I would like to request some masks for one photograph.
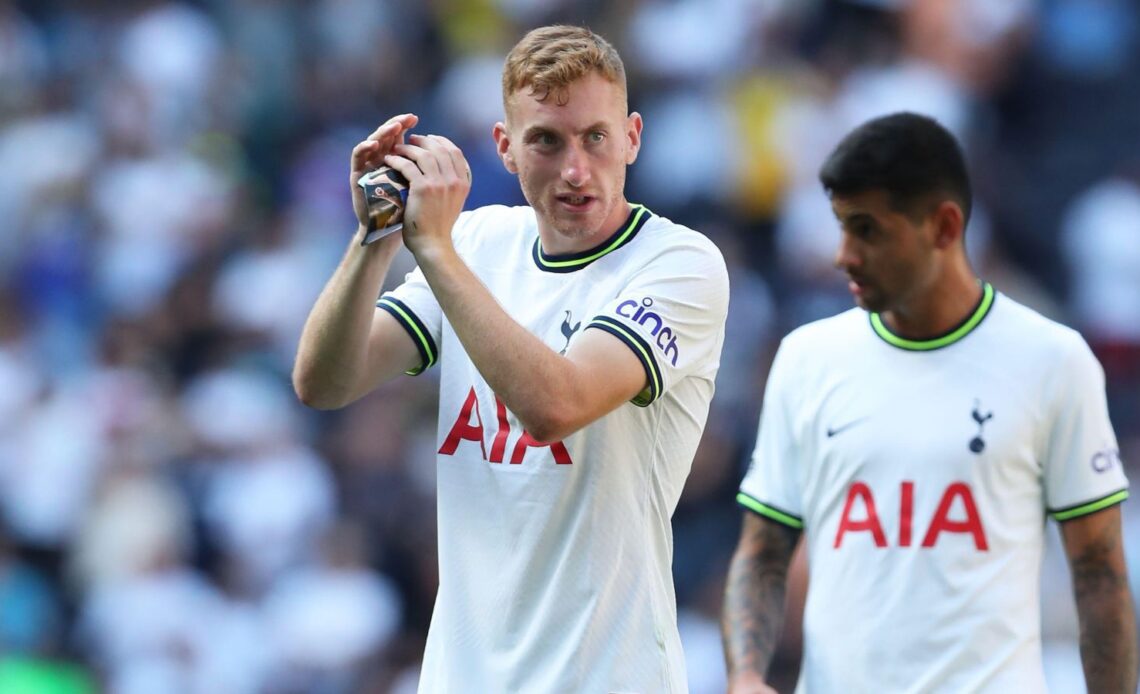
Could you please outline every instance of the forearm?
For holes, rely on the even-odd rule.
[[[559,402],[575,402],[574,391],[577,386],[574,364],[545,344],[511,317],[452,249],[447,247],[417,256],[422,271],[466,352],[484,379],[509,410],[516,415],[532,435],[541,438],[542,429],[550,429],[550,419],[558,419],[554,410]]]
[[[1080,624],[1080,650],[1088,691],[1127,694],[1136,692],[1140,658],[1138,654],[1137,631],[1134,608],[1125,576],[1098,566],[1079,566],[1074,566],[1074,585]]]
[[[1118,505],[1061,524],[1061,532],[1071,568],[1074,594],[1080,623],[1080,650],[1088,691],[1109,694],[1134,694],[1137,686],[1138,668],[1138,650],[1135,614],[1129,587],[1127,567],[1124,556],[1120,505]]]
[[[755,682],[764,678],[774,656],[783,624],[787,573],[800,531],[746,511],[740,541],[731,561],[727,578],[722,621],[722,631],[729,678],[734,690],[765,691],[766,687],[754,688]]]
[[[293,373],[294,386],[301,400],[308,405],[323,409],[340,407],[363,395],[371,384],[365,376],[368,368],[369,340],[377,296],[399,245],[386,240],[363,248],[356,239],[364,232],[358,229],[358,235],[350,244],[338,267],[318,298],[306,321],[301,337]]]
[[[732,559],[728,573],[722,622],[722,631],[728,671],[730,678],[749,672],[764,678],[773,658],[783,625],[786,585],[786,564],[768,562],[762,555],[752,556],[738,551]]]

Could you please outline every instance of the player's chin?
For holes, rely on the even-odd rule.
[[[554,225],[554,230],[562,237],[573,240],[577,240],[590,237],[595,230],[591,227],[573,223],[564,222]]]
[[[882,313],[888,309],[888,303],[883,296],[867,287],[863,287],[861,292],[853,294],[853,298],[857,306],[869,312],[878,313]]]
[[[578,239],[591,236],[596,233],[601,226],[603,219],[596,215],[558,214],[554,218],[554,229],[562,236],[573,239]]]

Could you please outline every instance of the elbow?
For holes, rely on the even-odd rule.
[[[329,388],[321,386],[315,378],[307,377],[301,373],[295,372],[292,379],[294,392],[302,404],[315,410],[333,410],[341,408],[348,404],[349,399]]]
[[[565,407],[551,406],[525,416],[520,416],[520,420],[528,434],[539,443],[548,444],[560,441],[577,431],[582,426]]]

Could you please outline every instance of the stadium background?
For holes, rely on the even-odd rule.
[[[494,155],[489,129],[501,112],[498,78],[503,54],[526,28],[553,21],[584,22],[613,40],[628,62],[631,106],[645,115],[644,149],[630,176],[629,197],[713,237],[729,262],[733,292],[723,362],[709,426],[674,520],[680,621],[694,694],[724,690],[717,620],[724,573],[741,518],[732,498],[751,448],[765,375],[778,337],[797,324],[847,308],[851,301],[830,262],[837,231],[814,175],[823,156],[846,130],[872,115],[905,108],[934,114],[964,140],[976,182],[978,212],[966,238],[978,271],[1000,289],[1083,332],[1107,368],[1113,418],[1135,481],[1140,447],[1140,10],[1130,0],[814,0],[84,0],[0,0],[0,677],[0,692],[411,693],[436,585],[433,476],[436,376],[402,379],[343,411],[320,414],[297,405],[288,378],[300,325],[354,228],[346,181],[349,148],[389,115],[410,110],[421,115],[421,131],[448,135],[464,148],[475,174],[469,205],[523,201]],[[1053,534],[1044,569],[1045,645],[1050,680],[1058,693],[1081,690],[1076,625],[1065,564]],[[793,618],[772,675],[784,690],[794,681],[798,637]],[[1140,577],[1140,514],[1134,501],[1125,507],[1134,594]],[[791,599],[803,597],[801,565]]]

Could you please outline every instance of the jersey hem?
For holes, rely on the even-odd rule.
[[[540,238],[536,238],[532,250],[532,257],[537,267],[542,271],[557,273],[570,273],[586,267],[597,260],[629,243],[643,227],[652,214],[647,208],[639,204],[631,204],[631,211],[624,224],[611,236],[593,248],[577,253],[561,255],[548,255],[542,251]]]
[[[390,296],[382,296],[377,303],[377,307],[384,310],[394,317],[412,339],[421,357],[421,366],[404,372],[409,375],[415,376],[430,368],[438,360],[438,350],[435,343],[426,327],[416,314],[403,302]]]
[[[620,322],[606,316],[597,316],[585,327],[601,329],[616,337],[628,346],[641,363],[646,372],[647,382],[647,388],[630,401],[635,405],[645,407],[660,397],[663,391],[663,379],[659,368],[653,355],[652,348],[647,341]]]
[[[943,335],[925,340],[910,340],[897,335],[886,326],[879,313],[871,313],[869,319],[873,330],[877,336],[892,346],[909,351],[932,351],[952,345],[970,334],[988,315],[996,297],[996,292],[988,282],[982,282],[983,294],[977,305],[966,319]]]
[[[1088,515],[1112,506],[1121,503],[1129,497],[1128,489],[1123,489],[1096,500],[1091,501],[1057,510],[1050,510],[1049,514],[1057,521],[1064,521]]]
[[[773,506],[763,503],[744,492],[739,492],[735,498],[738,503],[748,509],[764,517],[800,531],[804,528],[804,522],[801,518]]]

